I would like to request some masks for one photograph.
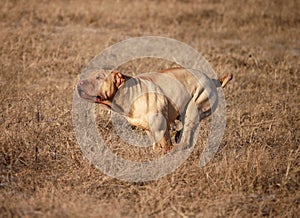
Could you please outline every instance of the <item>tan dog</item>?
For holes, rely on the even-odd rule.
[[[190,145],[193,133],[200,120],[209,115],[213,112],[218,101],[216,87],[224,87],[233,78],[231,73],[219,80],[211,79],[204,74],[200,74],[200,78],[196,77],[193,73],[183,68],[172,68],[156,73],[141,74],[135,77],[127,76],[117,71],[105,70],[102,69],[91,72],[86,78],[79,81],[77,87],[78,92],[81,97],[90,101],[101,104],[125,116],[131,125],[140,127],[146,131],[153,143],[154,150],[161,150],[165,153],[173,148],[170,133],[171,126],[177,119],[181,120],[183,127],[176,135],[176,143],[175,147],[185,147]]]

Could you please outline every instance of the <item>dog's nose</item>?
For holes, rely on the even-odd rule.
[[[81,87],[84,83],[84,81],[82,80],[80,80],[77,85],[77,87]]]

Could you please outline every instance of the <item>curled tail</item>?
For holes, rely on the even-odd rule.
[[[217,79],[213,79],[214,85],[215,83],[216,87],[220,87],[224,88],[226,85],[233,77],[232,73],[230,73],[220,79],[216,80]]]

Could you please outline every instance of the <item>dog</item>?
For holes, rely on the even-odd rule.
[[[228,74],[220,79],[211,79],[203,73],[197,76],[187,69],[180,67],[171,68],[155,73],[141,74],[135,77],[128,76],[118,71],[103,69],[95,70],[88,74],[85,78],[80,80],[77,85],[77,90],[80,97],[94,103],[100,104],[124,116],[132,126],[136,126],[145,130],[153,144],[153,150],[167,153],[173,149],[188,147],[191,143],[195,129],[201,120],[211,114],[215,109],[218,102],[217,88],[224,88],[228,82],[232,79],[232,73]],[[177,131],[175,138],[175,143],[172,143],[170,131],[176,120],[182,121],[182,128]]]

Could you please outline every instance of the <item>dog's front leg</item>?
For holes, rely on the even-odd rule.
[[[149,122],[150,130],[148,134],[153,143],[153,150],[158,153],[162,152],[166,153],[172,149],[172,144],[170,134],[170,127],[169,123],[162,114],[151,114],[148,118]]]

